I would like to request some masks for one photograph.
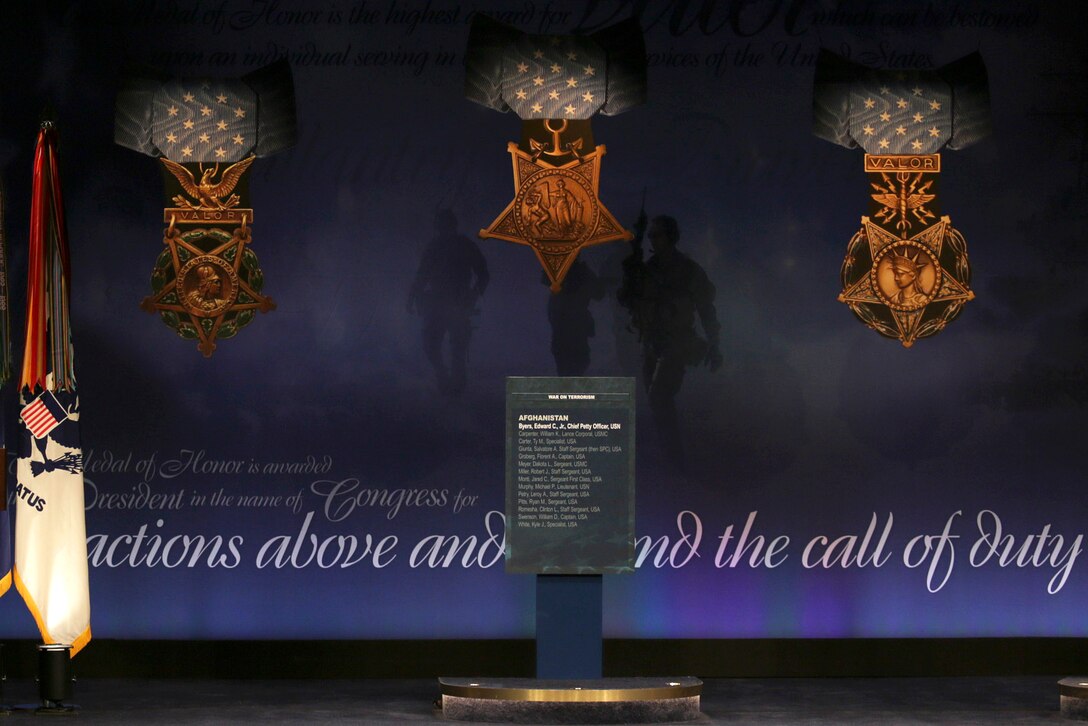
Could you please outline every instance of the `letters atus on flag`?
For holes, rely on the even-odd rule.
[[[91,638],[82,454],[79,433],[79,406],[75,382],[69,319],[70,268],[62,199],[56,159],[56,130],[47,121],[40,132],[35,153],[28,264],[26,332],[20,391],[22,425],[17,468],[14,583],[35,618],[45,644],[71,644],[73,657]]]

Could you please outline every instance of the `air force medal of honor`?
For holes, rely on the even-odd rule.
[[[251,245],[254,212],[249,203],[247,172],[256,157],[269,155],[295,143],[295,112],[291,73],[286,61],[280,61],[239,79],[199,79],[161,80],[146,74],[130,74],[116,102],[115,142],[161,159],[168,200],[163,212],[163,246],[151,276],[152,293],[140,305],[146,312],[158,312],[163,321],[183,338],[196,339],[205,358],[215,352],[217,339],[232,337],[255,317],[256,311],[269,312],[276,307],[271,298],[262,294],[263,274]]]
[[[869,327],[910,347],[917,339],[940,333],[975,295],[970,288],[970,270],[964,238],[938,209],[937,177],[941,169],[940,148],[961,149],[984,138],[990,130],[986,69],[977,53],[933,71],[877,71],[854,64],[823,50],[816,71],[814,133],[820,137],[849,148],[860,146],[865,150],[864,167],[870,182],[870,214],[861,217],[861,228],[850,240],[841,273],[843,291],[838,297]]]
[[[514,198],[490,225],[478,235],[531,246],[556,293],[580,250],[586,246],[633,238],[599,200],[599,176],[605,145],[594,146],[589,119],[596,113],[617,114],[645,101],[646,61],[641,29],[633,18],[587,36],[531,36],[478,14],[473,20],[466,56],[466,97],[497,111],[514,111],[523,121],[521,142],[507,144],[513,165]]]

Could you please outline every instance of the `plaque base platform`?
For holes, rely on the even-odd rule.
[[[1088,676],[1082,677],[1068,677],[1059,681],[1060,707],[1061,715],[1067,718],[1088,721]]]
[[[446,720],[489,722],[553,724],[663,723],[700,719],[702,680],[690,677],[676,678],[616,678],[571,680],[460,678],[440,678],[442,714]]]

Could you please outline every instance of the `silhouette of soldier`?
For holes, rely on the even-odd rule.
[[[425,248],[409,294],[407,306],[409,312],[421,314],[424,353],[434,370],[439,390],[453,396],[460,395],[465,385],[468,348],[472,327],[470,317],[476,313],[476,300],[484,294],[489,281],[487,264],[476,243],[457,232],[457,218],[450,209],[437,211],[434,222],[435,234]],[[449,336],[449,363],[447,367],[443,353],[443,341]]]
[[[603,299],[605,292],[605,285],[585,262],[577,257],[567,272],[561,291],[549,295],[547,312],[552,331],[551,348],[558,376],[583,376],[589,366],[591,358],[589,339],[595,335],[595,322],[589,306],[592,301]],[[545,273],[542,278],[543,284],[551,284]]]
[[[675,248],[680,236],[677,220],[669,216],[657,216],[650,222],[648,232],[653,254],[648,260],[643,261],[641,241],[648,228],[644,211],[635,224],[636,236],[632,243],[634,251],[623,263],[623,281],[617,296],[620,303],[630,311],[632,324],[639,333],[642,341],[642,376],[649,398],[652,414],[666,455],[676,464],[684,465],[683,447],[674,399],[681,387],[687,366],[705,363],[714,372],[723,364],[718,342],[720,327],[714,306],[715,288],[700,265]],[[694,327],[697,316],[705,337],[699,335]]]

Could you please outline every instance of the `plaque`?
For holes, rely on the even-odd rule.
[[[507,379],[506,430],[506,572],[548,574],[601,574],[633,571],[634,554],[635,454],[635,387],[633,378],[534,378],[512,377]]]

